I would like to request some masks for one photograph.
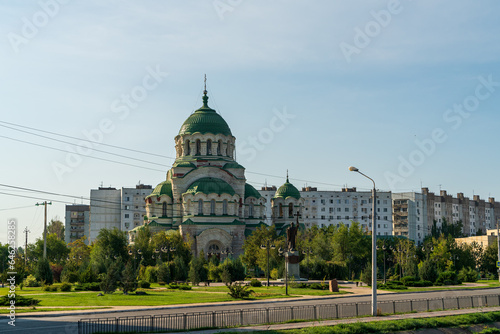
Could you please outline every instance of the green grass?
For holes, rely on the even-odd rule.
[[[342,291],[333,293],[328,290],[320,290],[304,288],[291,288],[289,287],[288,291],[289,295],[294,296],[308,295],[313,296],[320,296],[335,295],[348,294],[352,292]],[[275,296],[285,295],[285,286],[270,286],[269,288],[265,287],[251,287],[251,289],[257,293],[262,294],[271,294]],[[219,292],[228,292],[227,288],[224,286],[212,286],[210,287],[200,286],[198,287],[193,287],[193,291]]]
[[[321,326],[309,327],[301,329],[285,330],[272,330],[266,331],[266,333],[277,334],[288,334],[292,333],[307,334],[330,334],[345,333],[349,334],[376,333],[387,333],[401,331],[415,330],[423,328],[439,328],[462,327],[466,327],[479,324],[487,324],[500,320],[500,312],[488,312],[486,313],[476,313],[464,315],[429,318],[414,319],[394,320],[366,322],[359,322],[347,324],[338,324],[334,326]],[[261,331],[245,332],[251,334],[263,333]],[[228,334],[235,334],[238,332],[225,332]]]
[[[475,283],[486,284],[482,286],[474,286],[472,287],[463,285],[461,286],[456,286],[451,287],[445,286],[423,287],[409,287],[405,290],[387,289],[381,289],[379,290],[389,291],[397,293],[403,293],[421,291],[431,291],[454,290],[458,289],[462,290],[466,290],[486,288],[495,287],[500,287],[500,283],[495,280],[479,280]]]

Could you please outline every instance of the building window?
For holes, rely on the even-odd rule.
[[[198,138],[198,140],[196,140],[196,155],[200,155],[201,153],[201,142]]]
[[[222,140],[220,140],[218,141],[217,150],[217,155],[219,156],[221,155],[222,147]]]
[[[125,214],[124,217],[125,218],[129,218],[129,214]]]
[[[293,213],[294,215],[293,210],[293,204],[291,203],[290,202],[288,207],[289,211],[288,209],[289,213],[289,218],[293,218]]]
[[[186,155],[190,155],[191,153],[191,151],[190,140],[187,140],[185,146],[186,146],[185,149]]]
[[[254,206],[253,203],[250,203],[249,208],[249,217],[253,217]]]
[[[210,213],[211,215],[215,215],[215,201],[213,198],[210,203]]]
[[[198,202],[198,215],[203,215],[203,201],[200,199]]]
[[[167,217],[167,203],[165,202],[163,202],[162,207],[162,215],[163,217]]]
[[[279,218],[283,218],[283,208],[281,202],[279,205]]]
[[[223,215],[227,215],[228,214],[227,212],[228,202],[229,201],[225,200],[223,202]]]
[[[212,155],[212,142],[209,138],[207,141],[207,155]]]

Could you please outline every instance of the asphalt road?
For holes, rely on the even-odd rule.
[[[289,306],[312,305],[319,305],[341,303],[351,303],[371,300],[371,296],[357,296],[337,298],[298,300],[294,301],[286,300],[275,301],[271,303],[265,301],[249,302],[244,302],[236,304],[217,304],[183,307],[172,307],[163,309],[147,310],[142,311],[137,309],[116,313],[99,313],[80,315],[52,316],[40,317],[21,316],[16,318],[15,327],[9,325],[7,316],[3,315],[0,319],[0,333],[11,334],[32,333],[55,334],[78,334],[77,323],[79,319],[86,318],[97,318],[118,317],[161,314],[182,313],[244,309],[267,307]],[[465,296],[474,296],[496,294],[500,294],[500,288],[495,289],[475,290],[443,291],[416,293],[388,294],[378,296],[378,301],[391,300],[420,299]]]

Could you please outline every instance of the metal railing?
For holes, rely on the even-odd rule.
[[[219,328],[278,323],[301,320],[322,320],[357,317],[371,315],[371,301],[363,302],[335,304],[274,307],[185,313],[103,318],[91,318],[78,320],[78,334],[91,334],[97,332],[111,333],[130,332],[148,332],[190,330],[208,328]],[[382,301],[378,301],[378,312],[382,314],[388,314],[431,311],[492,306],[500,306],[500,295],[493,295],[449,297],[442,298]]]

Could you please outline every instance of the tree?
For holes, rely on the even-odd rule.
[[[121,279],[121,274],[123,270],[122,267],[122,263],[118,261],[113,261],[107,268],[106,272],[100,275],[101,279],[100,287],[102,291],[106,294],[114,292],[118,286],[118,283]]]
[[[47,233],[50,234],[55,234],[58,239],[62,241],[64,241],[65,237],[65,227],[63,223],[59,220],[56,218],[57,219],[52,219],[49,223],[47,227]]]
[[[419,272],[419,276],[421,280],[426,280],[434,283],[436,280],[438,276],[437,270],[435,265],[433,261],[429,259],[427,259],[419,263],[418,268]]]
[[[124,232],[118,230],[115,228],[111,230],[107,229],[101,229],[97,237],[90,254],[91,265],[100,273],[106,272],[111,263],[118,262],[127,261],[129,257],[127,247],[128,242]]]
[[[365,267],[369,257],[371,240],[364,232],[360,224],[356,222],[352,222],[349,227],[343,223],[337,228],[332,237],[334,253],[334,258],[335,262],[341,264],[345,263],[348,266],[350,275],[352,270],[356,273],[359,273]]]
[[[58,238],[56,234],[47,234],[47,240],[46,245],[47,257],[51,262],[58,263],[64,263],[70,251],[64,241]],[[39,259],[43,257],[44,242],[42,238],[36,240],[34,248],[31,257],[35,257]]]
[[[496,276],[498,275],[498,269],[496,265],[496,263],[498,260],[498,246],[497,242],[494,242],[489,244],[484,253],[481,260],[481,270],[486,273],[492,274]]]
[[[38,260],[37,267],[35,275],[36,279],[44,284],[51,285],[53,282],[53,274],[51,270],[49,262],[47,258],[42,258]]]
[[[278,237],[276,233],[276,229],[274,225],[268,226],[261,225],[248,237],[245,240],[243,247],[244,253],[241,259],[243,264],[248,268],[257,269],[258,267],[262,268],[266,273],[267,269],[267,250],[261,249],[261,245],[267,245],[267,241],[270,240],[270,245],[273,244],[277,247],[270,250],[270,268],[279,264],[282,260],[279,255],[278,251],[280,247],[284,248],[285,241],[283,237]]]
[[[207,281],[208,277],[208,271],[204,263],[203,258],[194,256],[191,260],[189,267],[189,278],[192,284],[193,285],[197,285],[202,281]]]
[[[170,269],[168,264],[164,262],[160,262],[158,266],[157,278],[159,283],[163,283],[167,284],[170,283],[171,277]]]
[[[123,294],[127,294],[136,290],[138,286],[137,277],[137,271],[134,267],[131,261],[129,260],[126,265],[125,268],[122,273],[122,280],[121,284],[123,289]]]

